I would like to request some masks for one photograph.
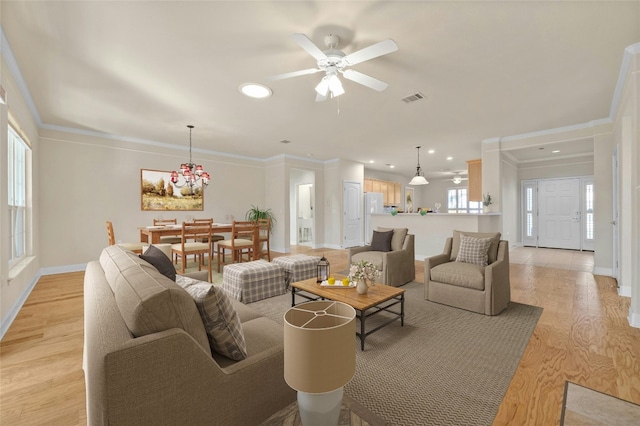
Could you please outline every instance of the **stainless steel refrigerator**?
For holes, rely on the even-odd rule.
[[[364,223],[365,229],[364,236],[365,244],[370,244],[372,236],[371,214],[384,214],[384,209],[383,202],[384,202],[382,193],[368,192],[364,194]]]

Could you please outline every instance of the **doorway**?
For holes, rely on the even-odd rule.
[[[312,245],[313,241],[314,198],[313,184],[307,183],[297,184],[296,209],[296,236],[298,245]]]
[[[524,246],[577,250],[593,250],[594,236],[594,206],[593,177],[576,178],[548,179],[522,181],[522,206],[523,218],[522,240]]]
[[[315,219],[316,215],[315,172],[311,170],[292,168],[290,173],[289,186],[289,240],[291,246],[301,245],[312,247],[316,244],[316,234]]]

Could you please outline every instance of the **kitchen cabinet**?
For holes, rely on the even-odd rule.
[[[364,192],[379,192],[383,194],[383,204],[386,206],[395,206],[402,207],[402,186],[400,183],[366,178],[364,181]]]
[[[468,168],[468,200],[482,202],[482,159],[477,159],[475,160],[467,160]]]

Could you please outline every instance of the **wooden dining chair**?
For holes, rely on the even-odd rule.
[[[270,246],[271,223],[271,219],[258,219],[257,224],[258,230],[257,234],[258,236],[257,253],[254,259],[258,259],[262,258],[266,256],[269,262],[271,261]]]
[[[117,245],[131,251],[135,253],[142,254],[142,243],[119,243]],[[109,245],[116,245],[116,241],[112,221],[106,221],[106,225],[108,237],[108,241]]]
[[[231,257],[231,263],[243,262],[245,255],[248,262],[254,259],[254,253],[256,253],[257,239],[258,241],[257,232],[258,229],[255,222],[251,221],[233,221],[232,226],[231,239],[227,240],[222,240],[217,242],[217,272],[221,273],[221,267],[226,264],[226,250],[230,251]]]
[[[198,271],[202,270],[202,266],[206,263],[209,274],[209,281],[212,282],[212,262],[213,252],[211,246],[208,242],[211,236],[212,230],[210,223],[204,223],[182,222],[181,243],[172,244],[171,251],[173,255],[181,258],[181,265],[180,274],[184,274],[188,260],[188,255],[194,255],[197,260],[198,266]],[[200,242],[203,240],[207,242]]]
[[[209,240],[210,243],[212,247],[212,252],[215,252],[214,248],[214,244],[219,241],[223,240],[226,238],[222,235],[214,234],[212,234]],[[213,224],[215,219],[211,218],[205,218],[201,219],[195,218],[193,220],[194,223],[206,223]],[[205,241],[201,241],[199,242],[203,242]]]
[[[159,219],[153,218],[153,225],[156,226],[177,225],[177,218],[169,219]],[[166,244],[175,244],[181,242],[181,237],[177,236],[160,236],[160,242]]]

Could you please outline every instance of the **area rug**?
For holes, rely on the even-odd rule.
[[[594,426],[598,425],[635,426],[640,424],[640,406],[630,402],[584,387],[567,381],[565,385],[565,389],[561,421],[561,426]]]
[[[357,367],[355,377],[345,388],[345,392],[358,402],[393,425],[491,425],[524,350],[542,312],[542,308],[512,302],[502,314],[491,317],[425,301],[423,283],[412,282],[402,287],[405,291],[405,327],[397,321],[367,337],[365,351],[357,350]],[[248,305],[282,325],[284,312],[291,306],[291,294],[287,294],[253,303]],[[374,327],[373,317],[366,323]]]
[[[345,394],[343,398],[340,414],[337,426],[388,426],[391,424],[370,411],[347,395]],[[293,403],[276,413],[259,426],[303,426],[300,417],[298,409],[297,402]]]

